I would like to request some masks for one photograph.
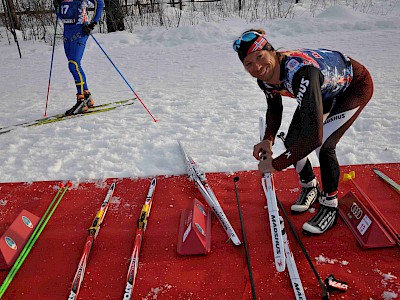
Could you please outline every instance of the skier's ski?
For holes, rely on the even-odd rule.
[[[285,269],[285,257],[284,253],[283,244],[282,232],[279,220],[279,214],[277,204],[273,176],[271,173],[265,173],[262,179],[262,184],[265,195],[267,199],[267,203],[270,225],[271,234],[274,253],[275,265],[278,272],[283,272]]]
[[[66,116],[64,113],[38,119],[33,121],[25,122],[21,123],[0,128],[0,135],[21,127],[29,127],[42,125],[78,117],[91,115],[97,113],[105,112],[113,110],[117,108],[134,104],[134,99],[129,99],[127,100],[117,101],[103,104],[92,107],[87,112],[83,113]]]
[[[131,256],[131,260],[127,275],[126,284],[123,298],[121,299],[127,300],[132,299],[132,293],[135,282],[139,261],[139,256],[142,242],[145,231],[147,226],[147,222],[150,212],[153,200],[153,197],[157,182],[155,177],[153,178],[150,185],[146,199],[141,211],[138,221],[138,226],[136,231],[133,251]]]
[[[285,269],[285,258],[283,244],[282,232],[279,219],[280,218],[277,203],[273,177],[272,173],[264,173],[262,180],[262,184],[265,195],[267,199],[267,203],[270,225],[271,234],[274,253],[275,265],[278,272],[283,272]],[[259,126],[260,140],[263,140],[265,129],[264,119],[260,116],[259,122]]]
[[[73,281],[71,288],[70,294],[67,300],[73,300],[77,298],[80,289],[85,273],[87,262],[95,241],[100,229],[102,223],[107,212],[110,202],[109,202],[112,196],[115,189],[115,183],[112,183],[104,200],[93,221],[91,227],[87,230],[89,231],[89,235],[86,240],[83,252],[75,275]]]
[[[381,178],[382,179],[394,189],[399,193],[400,193],[400,185],[393,180],[391,178],[380,171],[378,169],[374,168],[373,170],[377,176]]]
[[[209,185],[206,177],[203,171],[199,167],[193,159],[188,155],[180,141],[178,141],[181,151],[184,157],[187,170],[188,176],[190,180],[194,181],[195,185],[199,190],[205,199],[208,204],[214,212],[217,217],[222,225],[228,236],[232,241],[236,245],[240,245],[241,242],[232,226],[229,221],[222,208],[214,193]]]
[[[289,274],[291,281],[292,286],[296,297],[296,300],[306,300],[305,292],[304,291],[295,260],[293,254],[290,249],[289,242],[287,238],[287,235],[284,226],[283,218],[280,215],[280,222],[282,231],[282,235],[284,248],[286,264]]]

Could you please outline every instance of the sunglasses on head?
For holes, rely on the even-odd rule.
[[[233,46],[234,51],[237,52],[239,51],[240,47],[242,41],[247,42],[251,41],[259,37],[263,37],[264,40],[268,42],[265,36],[266,35],[255,31],[250,31],[242,34],[238,39],[234,41]]]

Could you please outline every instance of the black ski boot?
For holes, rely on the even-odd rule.
[[[321,234],[336,224],[337,219],[338,215],[338,201],[337,192],[330,194],[324,194],[319,197],[320,206],[317,212],[310,221],[304,223],[302,228],[303,234],[308,235],[314,235]]]
[[[76,114],[79,114],[87,112],[89,107],[88,103],[94,102],[91,98],[90,92],[88,96],[80,94],[77,94],[77,101],[74,106],[65,112],[65,115],[68,116]]]

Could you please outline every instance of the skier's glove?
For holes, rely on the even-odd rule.
[[[53,0],[53,4],[55,8],[59,7],[62,1],[63,0]]]
[[[84,35],[89,36],[91,31],[95,28],[96,22],[92,21],[92,22],[84,24],[82,30]]]

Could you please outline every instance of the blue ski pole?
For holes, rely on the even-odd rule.
[[[98,42],[92,34],[90,32],[90,35],[111,63],[128,86],[140,102],[145,109],[147,111],[154,121],[154,122],[158,122],[143,102],[133,89],[131,86],[119,70],[110,58],[105,51]]]

